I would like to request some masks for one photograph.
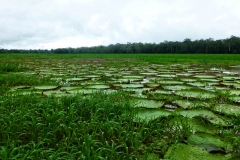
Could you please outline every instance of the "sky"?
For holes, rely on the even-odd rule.
[[[91,46],[106,45],[120,43],[134,42],[151,43],[159,43],[165,41],[182,41],[186,38],[190,38],[191,40],[212,38],[215,40],[228,38],[232,35],[240,37],[240,0],[0,0],[0,48],[9,49],[50,49],[71,47],[73,48]]]

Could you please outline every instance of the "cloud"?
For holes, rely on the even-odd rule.
[[[52,1],[43,0],[39,1],[35,0],[26,0],[22,1],[16,0],[10,0],[6,1],[0,0],[0,48],[47,49],[55,48],[88,46],[101,45],[105,45],[117,43],[138,42],[147,42],[158,43],[165,40],[174,41],[181,41],[186,38],[196,39],[207,38],[211,37],[215,39],[227,38],[232,35],[239,36],[240,32],[238,28],[240,28],[240,1],[236,0],[198,0],[194,1],[188,0],[171,0],[167,1],[153,0],[146,1],[144,0],[124,0],[120,1],[114,0],[51,0]]]

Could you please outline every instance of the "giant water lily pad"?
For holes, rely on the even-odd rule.
[[[230,160],[231,157],[226,156],[221,154],[212,154],[207,151],[207,150],[200,148],[196,146],[188,145],[180,143],[178,144],[173,144],[168,150],[164,157],[167,160],[167,159],[176,160]]]
[[[140,80],[144,78],[144,76],[134,75],[136,76],[133,75],[129,76],[131,75],[127,76],[123,76],[122,78],[127,79],[131,79],[129,80],[134,79]]]
[[[234,86],[239,84],[235,82],[227,82],[225,81],[220,83],[223,85],[228,86]]]
[[[35,86],[33,87],[34,89],[43,91],[54,90],[61,88],[61,86],[49,86],[45,85],[47,86]]]
[[[189,77],[195,75],[191,73],[177,73],[176,75],[178,76]]]
[[[90,78],[100,78],[102,76],[100,75],[94,74],[92,75],[83,75],[83,77]]]
[[[212,134],[216,134],[219,133],[219,129],[218,129],[212,125],[206,125],[206,123],[204,120],[199,117],[190,118],[179,116],[173,116],[169,121],[170,126],[173,126],[173,130],[175,128],[183,129],[186,130],[186,129],[192,132],[192,133],[199,132],[203,132]]]
[[[135,107],[151,108],[161,108],[164,104],[164,102],[160,101],[151,100],[145,99],[137,99],[139,100],[135,100],[137,101]]]
[[[168,95],[171,95],[173,93],[167,90],[159,89],[158,89],[156,90],[155,90],[149,93],[154,94]]]
[[[158,83],[168,85],[172,85],[183,84],[184,82],[172,80],[168,80],[166,79],[164,80],[159,80]]]
[[[204,90],[179,90],[181,91],[176,91],[175,94],[183,97],[190,98],[206,99],[208,99],[216,97],[216,96],[213,92],[209,92]]]
[[[90,85],[85,88],[98,89],[108,89],[111,87],[109,85],[101,84],[97,84],[93,85]]]
[[[140,94],[149,92],[149,88],[126,88],[121,90],[126,91],[127,91],[131,93],[136,94],[134,93]]]
[[[179,114],[185,117],[192,118],[197,117],[201,117],[210,122],[213,124],[217,125],[228,126],[228,123],[224,120],[216,115],[211,111],[203,109],[196,109],[194,110],[183,110],[178,112]]]
[[[230,89],[228,90],[230,93],[230,95],[240,95],[240,90],[234,89]]]
[[[83,87],[79,86],[64,86],[60,88],[60,91],[68,91],[72,90],[81,89]]]
[[[231,101],[238,103],[240,103],[240,97],[238,96],[233,96],[229,98]]]
[[[13,86],[15,87],[11,87],[10,90],[28,90],[32,88],[31,86]]]
[[[157,77],[168,78],[173,78],[178,77],[174,74],[160,74],[156,76],[159,76]]]
[[[194,145],[204,149],[210,152],[225,151],[223,152],[231,151],[233,147],[231,145],[229,142],[224,142],[222,138],[216,135],[209,134],[207,133],[197,132],[197,133],[190,135],[187,140],[188,144]]]
[[[160,117],[166,117],[172,114],[172,113],[173,112],[162,109],[139,109],[136,114],[134,118],[134,121],[150,121]]]
[[[128,83],[132,82],[139,81],[139,79],[133,79],[129,80],[129,79],[120,78],[118,79],[117,79],[113,82],[118,83]]]
[[[216,83],[221,81],[218,79],[200,79],[200,81],[212,82],[216,82]]]
[[[191,89],[192,87],[191,86],[183,85],[166,85],[168,86],[163,86],[164,89],[169,90],[174,90],[172,91],[178,90]]]
[[[120,84],[119,86],[123,88],[142,88],[145,86],[143,84],[133,83],[129,84]]]
[[[89,79],[87,78],[67,78],[66,81],[75,82],[85,81]]]
[[[240,106],[233,105],[229,104],[218,104],[214,106],[213,109],[214,111],[228,115],[240,115]]]
[[[190,83],[195,82],[198,81],[196,79],[188,78],[182,78],[181,81],[186,82],[192,82]]]
[[[217,78],[215,76],[211,75],[196,75],[192,77],[203,79],[212,79]]]
[[[224,80],[228,80],[232,81],[238,78],[235,76],[223,76],[222,79]]]
[[[151,88],[155,88],[160,86],[160,84],[156,83],[145,83],[144,85],[147,87]]]
[[[201,82],[195,81],[197,82],[191,82],[186,84],[197,87],[203,87],[207,85],[206,82]]]
[[[141,74],[147,76],[153,76],[159,74],[156,72],[143,72],[139,74]]]
[[[186,109],[190,109],[199,107],[204,108],[209,108],[210,106],[211,105],[206,102],[200,101],[196,101],[182,100],[177,100],[172,103],[176,104],[182,108]]]
[[[216,86],[220,84],[218,82],[206,81],[205,84],[206,84],[205,87],[208,86]]]

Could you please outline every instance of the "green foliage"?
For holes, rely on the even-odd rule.
[[[46,83],[50,83],[49,82],[50,77],[45,77],[39,78],[38,76],[34,75],[27,75],[12,73],[8,73],[10,74],[0,74],[0,95],[4,94],[10,87],[20,85],[26,86],[33,85],[37,85]]]
[[[185,140],[184,139],[189,130],[185,122],[172,125],[167,125],[167,119],[159,119],[149,122],[134,123],[133,118],[135,111],[132,107],[134,105],[128,95],[120,92],[110,94],[106,94],[101,91],[92,95],[86,96],[80,95],[63,97],[59,99],[54,97],[42,98],[35,95],[28,95],[24,96],[14,95],[7,95],[0,97],[0,115],[1,119],[0,138],[0,159],[21,159],[26,158],[39,159],[44,159],[48,157],[52,159],[60,158],[65,159],[136,159],[140,157],[144,154],[154,153],[162,158],[167,149],[166,146],[167,143],[174,143]],[[147,148],[142,151],[141,147],[144,144]]]
[[[15,63],[10,63],[12,62],[8,63],[5,62],[5,63],[0,64],[0,73],[15,72],[17,72],[24,71],[24,67],[20,65]]]

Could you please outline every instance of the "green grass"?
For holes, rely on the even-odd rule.
[[[100,59],[104,58],[109,59],[125,59],[126,62],[127,58],[131,63],[133,59],[137,60],[134,62],[145,62],[161,64],[180,63],[194,63],[199,64],[214,65],[214,64],[226,66],[229,65],[234,65],[238,64],[239,65],[240,54],[10,54],[4,55],[6,54],[0,54],[0,60],[3,59],[25,59],[29,58],[38,59],[72,59],[76,58],[87,59]]]
[[[4,74],[3,73],[13,72],[17,72],[24,71],[24,67],[18,64],[9,62],[8,63],[4,62],[6,63],[1,63],[0,66],[0,73]]]
[[[39,77],[35,75],[28,75],[12,73],[8,73],[10,74],[0,74],[0,95],[2,95],[7,92],[10,88],[10,87],[22,85],[22,86],[37,85],[44,84],[48,84],[49,82],[50,77],[43,77],[39,79]]]
[[[184,128],[178,128],[173,131],[171,126],[166,125],[167,119],[159,119],[151,123],[143,122],[138,124],[133,121],[134,110],[131,106],[135,106],[127,94],[119,92],[108,94],[102,92],[98,92],[90,96],[85,97],[80,94],[72,97],[63,97],[59,99],[53,97],[45,98],[40,98],[34,95],[25,96],[11,95],[6,95],[0,98],[0,115],[1,119],[0,138],[0,159],[59,159],[115,159],[138,159],[141,155],[156,152],[161,158],[166,151],[166,146],[161,150],[157,149],[158,144],[155,140],[165,139],[163,146],[169,143],[173,143],[183,141],[185,134],[191,131]],[[145,148],[142,151],[141,147]]]

